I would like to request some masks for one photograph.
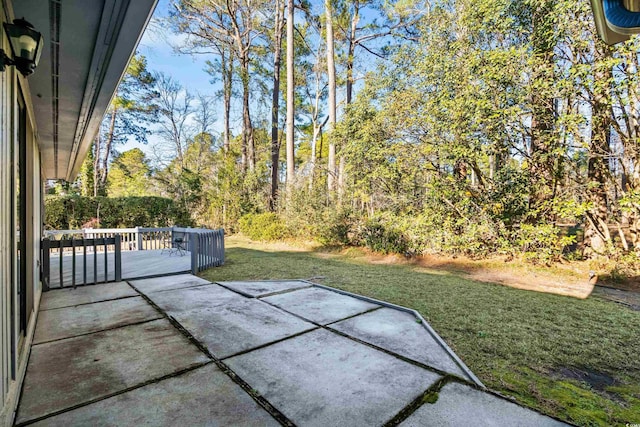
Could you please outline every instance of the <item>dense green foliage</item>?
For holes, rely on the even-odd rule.
[[[592,295],[586,300],[516,289],[499,285],[472,281],[462,276],[409,263],[373,263],[358,250],[334,252],[320,251],[303,251],[298,248],[261,244],[232,237],[226,239],[227,250],[225,266],[202,273],[210,281],[310,278],[320,283],[418,310],[487,387],[515,398],[519,402],[578,425],[593,426],[607,426],[640,423],[640,313],[622,305]]]
[[[355,1],[301,2],[295,14],[295,38],[283,41],[281,16],[285,3],[206,0],[173,0],[163,23],[178,36],[180,51],[206,56],[217,97],[193,93],[171,76],[146,70],[145,58],[137,58],[122,93],[145,113],[156,113],[153,162],[134,152],[121,153],[110,165],[109,195],[157,195],[174,199],[199,224],[236,231],[249,225],[238,221],[244,216],[271,212],[279,217],[267,216],[280,230],[258,238],[277,239],[287,236],[317,240],[328,245],[361,245],[383,252],[466,254],[475,257],[503,254],[543,263],[558,261],[562,256],[604,258],[633,266],[640,253],[640,148],[638,142],[640,115],[639,38],[609,48],[597,38],[588,0],[535,0]],[[279,77],[294,68],[295,156],[287,158],[279,147],[287,138],[280,100],[286,92]],[[338,106],[335,124],[331,118],[328,59],[332,56],[336,63]],[[288,63],[276,61],[286,43],[294,43],[295,58]],[[326,35],[331,21],[336,49],[331,56]],[[580,231],[566,235],[566,228]]]
[[[110,197],[144,196],[149,194],[151,185],[150,178],[151,170],[145,155],[140,149],[136,148],[124,152],[115,156],[111,165],[107,181],[107,191]]]
[[[160,227],[176,225],[185,226],[193,225],[190,214],[172,200],[159,197],[125,197],[117,198],[70,196],[46,196],[45,201],[45,228],[51,230],[57,230],[80,229],[86,227],[101,228],[136,227]]]
[[[242,217],[239,222],[239,228],[242,233],[250,237],[251,239],[261,241],[269,241],[280,240],[288,236],[288,231],[285,225],[275,213],[263,213],[261,214],[249,214]]]
[[[155,78],[147,69],[147,62],[144,56],[135,55],[131,60],[125,73],[107,110],[91,149],[78,177],[78,184],[81,194],[87,196],[103,196],[107,194],[110,168],[110,164],[113,155],[117,154],[116,147],[132,140],[142,143],[146,143],[148,134],[148,125],[155,119],[157,112],[157,106],[154,101],[157,96],[155,88]],[[121,194],[125,195],[141,195],[139,194]]]

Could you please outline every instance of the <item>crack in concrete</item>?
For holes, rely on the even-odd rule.
[[[128,284],[138,292],[142,295],[144,295],[156,293],[162,293],[175,291],[179,291],[184,289],[188,289],[197,288],[201,287],[214,285],[215,283],[211,282],[209,283],[202,283],[178,288],[166,289],[150,291],[146,293],[144,293],[138,289],[134,288],[134,286],[129,283]]]

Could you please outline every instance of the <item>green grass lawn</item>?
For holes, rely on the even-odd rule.
[[[227,260],[224,266],[206,271],[202,275],[212,281],[250,279],[316,278],[316,282],[412,308],[420,312],[480,379],[489,387],[543,412],[580,425],[623,425],[627,423],[640,423],[640,313],[615,303],[591,297],[585,300],[515,289],[504,286],[467,280],[451,273],[434,271],[409,265],[373,264],[358,250],[331,252],[316,250],[301,251],[281,245],[260,244],[232,236],[227,239]]]

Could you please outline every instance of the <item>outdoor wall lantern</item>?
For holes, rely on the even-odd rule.
[[[605,43],[612,45],[629,39],[631,35],[640,33],[640,0],[591,0],[592,8],[596,26],[598,33]]]
[[[10,57],[5,54],[4,50],[0,49],[0,71],[4,71],[6,65],[13,65],[25,76],[32,74],[35,70],[39,61],[43,45],[43,38],[41,33],[37,32],[32,25],[24,19],[14,19],[13,24],[5,23],[3,24],[5,32],[9,40],[11,48],[11,55]]]

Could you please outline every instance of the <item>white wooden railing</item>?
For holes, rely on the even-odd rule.
[[[121,238],[121,251],[163,249],[168,242],[170,242],[174,231],[184,230],[179,227],[136,227],[134,228],[103,228],[97,229],[89,228],[73,230],[44,230],[44,236],[52,240],[107,238],[119,235]],[[70,252],[70,248],[65,248],[65,253]]]

